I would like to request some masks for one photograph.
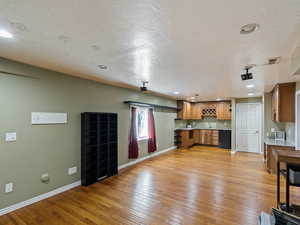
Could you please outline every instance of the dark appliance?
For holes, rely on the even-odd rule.
[[[231,149],[231,130],[219,130],[219,147],[222,148],[227,149]]]

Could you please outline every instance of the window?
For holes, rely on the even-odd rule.
[[[148,139],[148,108],[140,107],[138,107],[137,110],[137,134],[138,140]]]

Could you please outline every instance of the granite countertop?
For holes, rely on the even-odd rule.
[[[265,138],[265,144],[270,145],[279,146],[294,147],[295,147],[295,143],[292,141],[285,140],[285,141],[276,140],[272,138]]]
[[[231,130],[231,128],[177,128],[174,130]]]

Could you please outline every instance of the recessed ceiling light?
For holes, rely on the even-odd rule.
[[[259,29],[260,25],[259,27],[259,24],[253,23],[252,24],[248,24],[241,27],[240,34],[249,34]]]
[[[196,98],[194,97],[190,97],[191,100],[194,100]]]
[[[247,87],[246,88],[250,89],[253,88],[254,88],[254,84],[249,84],[245,86]]]
[[[222,99],[221,98],[217,98],[216,101],[221,101]]]
[[[5,38],[13,38],[13,35],[9,32],[5,30],[0,30],[0,37]]]
[[[180,92],[177,91],[173,92],[175,95],[178,95],[179,93]]]
[[[99,65],[97,66],[101,69],[107,69],[107,66],[103,65]]]
[[[253,93],[248,93],[248,96],[253,96],[255,94]]]

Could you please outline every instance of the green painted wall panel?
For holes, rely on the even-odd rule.
[[[152,103],[157,103],[161,105],[176,106],[175,101],[123,88],[114,87],[96,82],[78,78],[0,58],[0,69],[36,76],[40,79],[30,79],[0,75],[0,205],[0,209],[74,182],[80,179],[80,172],[73,176],[67,174],[68,167],[76,166],[80,169],[80,113],[85,111],[106,112],[118,112],[119,157],[118,164],[121,165],[129,162],[127,155],[129,123],[129,106],[122,103],[127,99]],[[159,150],[164,150],[174,145],[174,131],[176,112],[168,110],[155,110],[156,127],[158,147]],[[31,125],[31,112],[68,112],[68,123],[57,125]],[[10,143],[4,141],[5,132],[17,132],[17,141]],[[13,193],[4,194],[4,184],[12,181],[15,185]],[[40,183],[40,175],[47,172],[50,176],[50,184]],[[147,156],[147,143],[143,141],[140,145],[140,156]]]

